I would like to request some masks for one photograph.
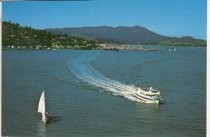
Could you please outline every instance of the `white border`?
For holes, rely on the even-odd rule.
[[[0,68],[0,88],[1,86],[0,91],[0,123],[1,121],[0,126],[0,136],[2,136],[2,1],[0,1],[0,65],[1,63]]]
[[[209,72],[210,73],[209,71],[210,67],[208,62],[210,59],[210,48],[208,47],[210,44],[209,39],[210,41],[210,25],[209,27],[210,20],[209,22],[210,16],[209,18],[210,14],[210,10],[209,12],[210,8],[209,10],[210,6],[210,0],[207,0],[207,63],[206,61],[207,65],[207,81],[206,86],[207,84],[206,96],[207,94],[206,101],[207,99],[206,104],[206,115],[207,113],[206,118],[206,136],[210,135],[210,130],[208,125],[210,124],[210,104],[209,106],[210,102],[210,95],[209,91],[210,87],[209,82],[210,84],[210,76]]]

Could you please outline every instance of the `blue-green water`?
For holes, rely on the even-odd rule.
[[[169,47],[153,46],[158,50],[153,52],[145,51],[93,51],[73,50],[41,51],[19,50],[3,50],[2,79],[2,133],[6,136],[48,136],[52,137],[75,136],[128,136],[151,137],[204,137],[206,128],[206,48],[177,47],[175,51],[169,52]],[[166,104],[158,106],[154,104],[145,104],[134,101],[128,94],[130,87],[150,85],[161,91],[161,96],[166,102]],[[58,121],[45,125],[41,120],[41,115],[37,113],[37,108],[38,100],[44,88],[46,95],[47,110],[50,115],[59,117]]]

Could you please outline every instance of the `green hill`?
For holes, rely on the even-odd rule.
[[[30,27],[21,27],[19,24],[10,22],[5,22],[5,20],[2,24],[2,45],[3,49],[11,49],[9,48],[18,49],[97,49],[99,45],[96,41],[92,40],[89,40],[75,36],[69,36],[65,34],[53,34],[44,30],[37,30]]]

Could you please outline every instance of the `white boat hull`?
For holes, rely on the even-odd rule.
[[[150,90],[145,90],[140,88],[136,89],[136,90],[132,95],[132,97],[134,97],[136,101],[140,102],[149,103],[153,103],[157,104],[162,103],[162,98],[161,100],[160,92],[156,90],[153,90],[151,86],[149,89]]]
[[[132,96],[137,100],[135,101],[147,103],[152,103],[159,104],[160,102],[160,100],[152,100],[146,99],[142,97],[135,94],[133,95]]]

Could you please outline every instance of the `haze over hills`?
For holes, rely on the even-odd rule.
[[[68,28],[52,28],[46,29],[46,30],[55,34],[67,34],[73,36],[79,36],[85,38],[97,40],[100,42],[108,43],[127,44],[150,44],[167,45],[171,45],[196,46],[203,46],[207,45],[205,40],[197,39],[194,38],[189,36],[179,37],[181,38],[164,36],[154,32],[146,28],[139,26],[128,27],[124,26],[113,27],[107,26],[100,26],[98,27],[88,27]]]

